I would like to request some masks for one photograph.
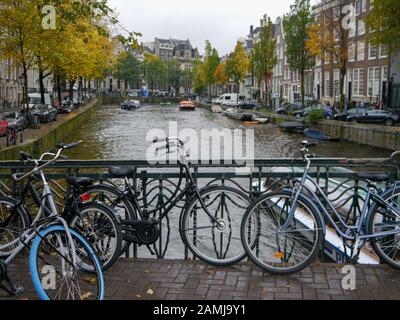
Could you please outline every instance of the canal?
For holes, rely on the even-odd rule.
[[[182,112],[175,106],[144,106],[140,109],[135,111],[125,111],[116,106],[103,106],[98,108],[88,122],[70,134],[68,142],[82,140],[82,144],[69,155],[71,159],[138,160],[146,160],[146,154],[154,134],[150,130],[164,131],[168,136],[169,127],[176,125],[178,133],[186,129],[190,136],[200,135],[201,130],[208,129],[215,129],[219,132],[225,129],[231,130],[242,129],[243,134],[247,135],[245,129],[254,129],[254,150],[255,158],[272,158],[299,157],[298,151],[300,143],[304,139],[303,135],[282,133],[277,127],[270,125],[244,126],[240,122],[226,118],[221,114],[215,114],[205,109],[199,109],[194,112]],[[319,156],[330,157],[385,157],[389,155],[390,151],[367,146],[363,146],[348,142],[320,142],[314,150]],[[178,227],[179,216],[181,209],[177,206],[167,218],[163,220],[162,228],[171,232],[163,232],[161,245],[154,248],[159,253],[165,253],[165,258],[180,259],[184,257],[184,247],[180,238]],[[141,247],[138,251],[138,257],[153,257],[145,247]],[[214,148],[223,149],[224,145],[218,145]]]
[[[149,130],[163,130],[168,136],[170,126],[177,126],[178,132],[189,129],[201,136],[200,131],[206,129],[215,129],[220,132],[225,129],[243,129],[243,135],[246,135],[244,129],[254,129],[254,152],[255,158],[281,158],[298,156],[299,143],[305,138],[301,135],[284,133],[277,127],[270,125],[244,126],[238,121],[226,118],[221,114],[215,114],[205,109],[200,108],[195,112],[181,112],[176,106],[145,106],[135,111],[128,111],[122,110],[117,106],[101,106],[93,115],[87,123],[70,134],[67,142],[79,140],[83,141],[82,145],[74,151],[73,158],[82,159],[100,159],[145,160],[147,151],[152,143],[145,138],[149,138]],[[341,142],[319,142],[317,147],[312,151],[323,157],[344,157],[351,158],[364,157],[368,158],[375,157],[385,157],[390,155],[390,151],[343,141]]]

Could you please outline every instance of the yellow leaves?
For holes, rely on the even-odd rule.
[[[244,48],[242,42],[238,41],[233,52],[230,55],[226,62],[226,69],[228,76],[234,80],[235,82],[239,82],[245,78],[249,69],[250,64],[250,60]]]
[[[229,78],[226,72],[226,65],[223,63],[219,63],[215,71],[214,75],[216,82],[217,83],[223,85],[229,82]]]

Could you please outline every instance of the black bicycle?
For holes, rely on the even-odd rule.
[[[120,254],[122,241],[122,234],[120,226],[113,209],[104,203],[92,202],[85,201],[81,190],[91,185],[93,181],[89,178],[79,177],[73,177],[71,176],[66,178],[68,186],[64,201],[61,215],[66,221],[70,227],[76,230],[85,237],[95,250],[104,271],[109,269],[113,265]],[[37,182],[41,183],[40,175],[32,175],[27,178],[27,182],[24,186],[20,197],[16,203],[15,208],[21,208],[20,212],[26,215],[22,220],[27,222],[25,227],[31,225],[32,219],[27,208],[27,200],[31,197],[35,205],[39,208],[42,206],[45,216],[50,215],[52,211],[49,203],[41,197],[40,187]],[[31,156],[27,153],[21,152],[21,162],[30,163],[33,161]],[[2,202],[0,198],[0,209],[7,204]],[[12,225],[10,225],[14,232],[20,232]],[[60,145],[58,147],[62,148],[64,146]]]
[[[105,202],[112,207],[119,216],[122,229],[124,242],[123,247],[123,253],[131,243],[150,246],[155,244],[161,236],[160,225],[162,221],[180,201],[185,200],[179,219],[179,231],[182,239],[194,256],[207,263],[220,266],[234,264],[242,260],[246,255],[241,244],[240,231],[240,225],[243,215],[250,203],[249,197],[243,192],[229,186],[213,185],[199,189],[190,168],[188,152],[184,149],[184,144],[179,138],[169,138],[161,140],[154,138],[154,143],[163,142],[162,146],[156,149],[156,153],[163,151],[169,153],[176,150],[179,156],[180,172],[180,177],[175,190],[164,203],[150,210],[145,200],[142,206],[139,200],[141,192],[135,192],[134,186],[128,180],[135,175],[135,169],[127,167],[114,167],[109,170],[112,177],[125,179],[124,191],[113,185],[102,183],[86,188],[85,193],[90,195],[92,200]],[[181,190],[184,178],[189,183]],[[161,211],[159,216],[155,216]]]

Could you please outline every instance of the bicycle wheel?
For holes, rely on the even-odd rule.
[[[23,206],[17,207],[17,200],[10,198],[6,198],[2,197],[0,200],[0,257],[6,257],[10,255],[16,248],[21,243],[19,240],[21,233],[25,228],[29,227],[30,223],[29,217]]]
[[[119,223],[118,222],[112,209],[104,204],[96,203],[86,203],[79,208],[79,212],[73,216],[69,222],[69,225],[85,237],[93,248],[102,265],[103,271],[108,270],[115,262],[119,256],[121,251],[122,235]],[[92,268],[86,271],[94,271]]]
[[[381,260],[393,267],[400,270],[400,216],[397,214],[386,205],[375,202],[371,208],[371,212],[366,223],[367,227],[367,233],[371,235],[382,232],[397,232],[396,234],[375,239],[371,239],[371,244],[374,250]],[[385,201],[397,210],[400,211],[400,188],[391,189],[386,191],[382,196]]]
[[[40,231],[38,236],[33,240],[29,258],[29,265],[34,287],[41,300],[104,300],[104,279],[100,263],[93,249],[85,239],[78,233],[70,228],[70,232],[75,249],[75,251],[72,250],[72,245],[68,238],[66,230],[63,226],[52,226]],[[85,271],[88,266],[94,270],[94,274],[89,276]]]
[[[245,253],[241,244],[240,233],[240,223],[245,211],[250,203],[249,197],[244,193],[234,188],[222,186],[218,186],[201,191],[201,196],[209,212],[224,225],[219,228],[218,223],[213,222],[202,207],[198,198],[194,197],[186,207],[180,221],[180,232],[182,239],[194,256],[207,263],[218,266],[232,265],[241,261],[245,257]]]
[[[241,227],[241,236],[244,248],[251,260],[262,269],[267,272],[279,274],[288,274],[296,272],[308,266],[316,256],[320,249],[323,241],[323,225],[315,207],[306,197],[300,195],[294,219],[290,222],[289,227],[283,231],[281,227],[286,221],[293,202],[292,192],[280,190],[282,191],[267,193],[253,202],[244,215]]]
[[[114,212],[120,221],[127,220],[137,220],[138,218],[137,212],[127,198],[121,196],[122,192],[117,188],[110,185],[101,184],[97,185],[94,185],[86,189],[85,190],[85,194],[89,194],[91,197],[91,201],[99,202],[104,203],[113,208]],[[132,235],[133,232],[131,227],[125,226],[121,224],[122,235],[127,234]],[[123,239],[121,247],[121,253],[126,252],[130,243],[124,240]]]

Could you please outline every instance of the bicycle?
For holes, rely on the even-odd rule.
[[[117,211],[119,216],[125,242],[123,246],[123,253],[131,243],[147,246],[151,250],[149,246],[155,244],[161,236],[160,227],[162,221],[180,201],[186,200],[179,217],[179,232],[182,240],[194,256],[207,263],[219,266],[235,264],[243,259],[246,255],[242,247],[240,237],[240,223],[244,212],[250,202],[249,197],[244,193],[232,187],[211,185],[200,190],[190,169],[189,155],[185,149],[184,144],[179,138],[170,137],[162,140],[154,139],[153,143],[166,142],[163,146],[156,148],[156,152],[165,151],[170,154],[175,146],[179,157],[180,173],[178,182],[175,190],[167,201],[156,208],[149,210],[145,203],[143,209],[139,201],[140,192],[135,192],[134,187],[128,180],[135,174],[135,169],[127,167],[114,167],[109,170],[112,177],[124,179],[125,184],[124,191],[110,184],[98,184],[86,189],[85,193],[90,195],[95,201],[104,201]],[[180,191],[184,176],[189,183]],[[159,217],[155,215],[163,209]]]
[[[374,182],[387,181],[388,175],[384,173],[353,173],[356,177],[369,180],[368,189],[360,215],[355,223],[350,225],[346,223],[322,189],[309,175],[313,154],[308,154],[308,150],[317,144],[304,141],[300,150],[302,157],[306,164],[302,178],[294,186],[265,194],[258,198],[248,208],[243,218],[241,226],[241,237],[244,248],[250,259],[264,271],[279,274],[289,274],[302,270],[312,262],[322,248],[328,223],[342,239],[347,260],[353,263],[357,262],[360,252],[369,239],[375,252],[380,259],[395,268],[400,269],[398,250],[400,246],[398,237],[400,233],[400,180],[394,183],[382,191],[374,186]],[[316,188],[308,188],[304,193],[306,180]],[[400,153],[395,151],[391,157],[393,158]]]
[[[96,254],[101,261],[103,271],[109,270],[116,261],[120,253],[122,242],[122,235],[120,227],[113,209],[106,204],[87,201],[82,196],[82,189],[92,184],[91,178],[67,176],[66,180],[68,187],[65,194],[64,205],[61,215],[66,221],[70,227],[78,231],[87,239],[94,249]],[[26,203],[26,199],[29,193],[38,209],[42,203],[40,195],[34,183],[37,179],[37,175],[31,175],[22,191],[21,198],[16,205],[19,206]],[[21,152],[21,161],[27,163],[32,162],[32,158],[28,153]],[[51,215],[51,210],[48,206],[43,207],[46,214]]]
[[[23,288],[14,285],[7,274],[7,267],[25,248],[29,248],[29,268],[34,287],[41,300],[75,300],[104,299],[104,280],[100,262],[88,241],[78,232],[70,228],[65,220],[58,213],[54,199],[42,169],[57,161],[60,158],[62,151],[78,147],[78,142],[67,145],[62,145],[56,154],[50,153],[45,153],[38,159],[32,160],[34,168],[27,173],[14,174],[12,177],[14,181],[20,181],[33,175],[39,175],[43,183],[43,193],[39,210],[34,220],[30,223],[28,212],[23,204],[18,205],[19,199],[9,198],[0,198],[1,207],[0,216],[0,283],[2,288],[11,295],[16,295],[23,292]],[[92,278],[87,278],[87,270],[92,270]],[[50,214],[46,214],[46,206],[51,210]],[[52,158],[44,162],[46,157]]]

